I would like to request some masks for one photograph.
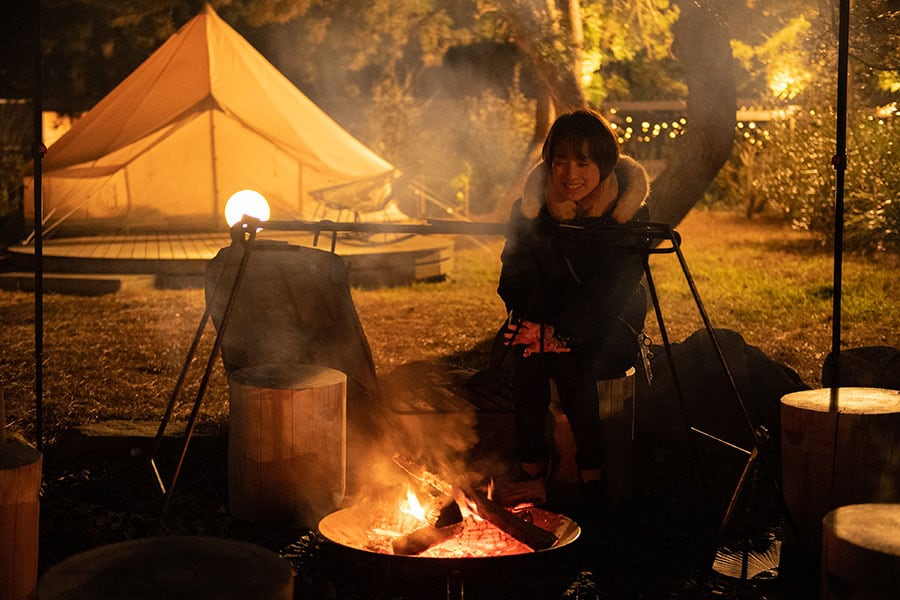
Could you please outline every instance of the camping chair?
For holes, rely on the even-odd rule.
[[[390,171],[375,176],[340,185],[317,189],[310,192],[310,196],[319,203],[314,214],[315,220],[324,219],[330,210],[338,213],[336,220],[340,221],[345,211],[352,212],[354,222],[361,222],[363,214],[385,211],[394,196],[393,192],[394,172]]]

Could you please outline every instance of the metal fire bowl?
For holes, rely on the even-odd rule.
[[[534,513],[545,513],[553,515],[560,523],[553,532],[557,537],[556,543],[549,548],[533,552],[513,553],[480,557],[443,557],[398,555],[379,552],[366,547],[362,540],[366,540],[366,530],[370,520],[366,510],[358,507],[349,507],[332,513],[321,519],[318,525],[319,532],[327,540],[340,546],[363,552],[374,556],[398,558],[420,561],[428,561],[444,563],[451,561],[475,562],[508,558],[520,558],[545,553],[565,547],[579,538],[581,529],[579,525],[564,515],[552,513],[539,508],[529,509]]]

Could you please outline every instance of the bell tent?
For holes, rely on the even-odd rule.
[[[96,229],[207,229],[224,227],[224,204],[238,190],[252,189],[268,199],[273,219],[312,218],[318,191],[357,186],[363,181],[370,194],[365,200],[370,206],[372,189],[383,195],[395,168],[366,147],[320,109],[208,6],[180,29],[49,148],[42,162],[42,194],[46,233],[63,221]],[[33,197],[33,181],[26,181],[26,197]],[[26,218],[33,218],[31,202],[26,202]]]

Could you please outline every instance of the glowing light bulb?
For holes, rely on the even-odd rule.
[[[259,219],[261,221],[267,221],[270,216],[270,208],[268,203],[264,197],[259,193],[253,190],[245,189],[235,193],[227,200],[225,208],[225,217],[226,221],[230,227],[242,220],[245,215]]]

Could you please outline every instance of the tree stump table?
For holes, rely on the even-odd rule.
[[[605,497],[611,506],[617,506],[631,498],[634,437],[635,397],[635,368],[631,367],[621,378],[597,381],[601,430],[600,436],[604,454]],[[575,498],[579,494],[580,476],[575,460],[575,442],[566,416],[559,405],[557,393],[553,384],[551,396],[552,437],[559,459],[551,489],[562,498]]]
[[[820,600],[879,600],[891,598],[900,598],[900,504],[885,504],[871,503],[843,506],[835,509],[827,514],[823,521],[821,584]]]
[[[228,430],[228,501],[230,513],[252,522],[309,526],[336,508],[346,492],[346,400],[347,378],[343,372],[326,367],[306,364],[271,364],[244,368],[232,372],[229,378],[230,396]]]
[[[290,564],[273,552],[250,543],[211,537],[170,536],[141,539],[105,545],[70,557],[47,570],[41,578],[37,592],[37,600],[109,600],[191,599],[212,598],[223,600],[292,600],[294,593],[294,575]]]
[[[3,440],[0,435],[0,598],[7,600],[29,600],[33,597],[37,582],[38,564],[39,511],[39,493],[42,476],[42,454],[35,449],[12,438]],[[0,418],[0,428],[4,424]]]
[[[781,441],[783,490],[785,502],[796,527],[797,540],[789,534],[785,542],[785,551],[807,559],[818,559],[821,552],[822,520],[829,511],[844,505],[867,503],[900,502],[900,391],[871,388],[837,388],[808,390],[785,395],[781,401]]]

